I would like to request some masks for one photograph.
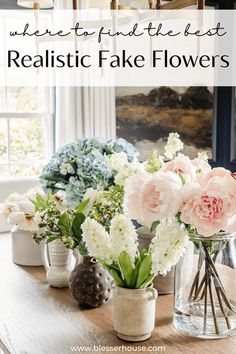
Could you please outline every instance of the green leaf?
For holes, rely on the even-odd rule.
[[[74,209],[76,213],[80,213],[87,214],[88,210],[88,208],[90,200],[89,199],[85,199],[87,200],[84,200],[79,204],[74,208],[76,209]]]
[[[142,260],[141,256],[140,256],[137,261],[135,267],[135,268],[132,273],[131,282],[130,286],[131,288],[135,288],[138,275],[140,266],[142,261]]]
[[[113,278],[115,282],[118,287],[125,287],[125,285],[121,278],[120,277],[118,272],[113,268],[109,269],[109,272]]]
[[[88,255],[88,251],[85,243],[83,240],[79,243],[78,249],[81,255],[83,256],[87,256]]]
[[[66,236],[69,236],[71,232],[71,221],[69,216],[67,212],[64,212],[60,217],[58,222],[58,226],[60,229],[62,234]]]
[[[143,248],[140,254],[140,257],[142,261],[144,258],[148,253],[148,249],[144,248],[144,250]]]
[[[142,283],[140,287],[141,289],[146,288],[151,285],[155,276],[152,274],[150,275],[149,276],[145,281],[143,284]]]
[[[59,237],[52,236],[52,237],[47,238],[46,244],[47,244],[57,239],[59,239]]]
[[[155,230],[160,223],[160,221],[156,221],[152,223],[150,230],[151,232],[155,231]]]
[[[82,231],[81,226],[83,223],[85,219],[85,218],[84,214],[80,213],[78,213],[74,218],[73,222],[72,223],[72,227],[73,239],[76,240],[77,244],[79,244],[81,242],[82,238]]]
[[[140,288],[141,285],[146,281],[150,274],[151,269],[152,259],[151,255],[146,255],[143,259],[141,264],[139,270],[138,276],[136,284],[136,288]]]
[[[131,261],[130,257],[126,251],[122,251],[119,257],[119,265],[125,281],[128,287],[130,286],[131,282],[132,275],[133,271],[132,261]]]

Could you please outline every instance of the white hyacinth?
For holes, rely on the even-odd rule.
[[[189,240],[188,233],[184,225],[179,223],[175,217],[160,221],[160,223],[156,229],[156,234],[151,243],[150,250],[152,257],[152,266],[151,273],[155,275],[155,276],[159,274],[164,275],[169,271],[170,271],[172,266],[176,265],[181,257],[184,253]]]
[[[134,227],[132,223],[128,218],[123,215],[117,215],[111,220],[110,234],[106,231],[104,226],[103,226],[93,219],[87,217],[81,227],[83,232],[82,236],[88,250],[89,255],[105,263],[110,264],[114,261],[117,261],[122,251],[126,251],[129,255],[133,263],[138,251],[137,234]]]
[[[111,264],[113,259],[113,254],[110,236],[103,226],[93,219],[87,217],[81,227],[83,232],[83,240],[85,243],[88,250],[89,255],[98,259],[106,263]]]
[[[126,251],[129,255],[132,261],[134,262],[138,252],[138,245],[137,238],[138,236],[136,232],[133,224],[130,219],[123,215],[118,215],[113,218],[111,222],[110,233],[111,239],[115,260],[118,260],[119,256],[122,251]]]
[[[168,139],[167,143],[165,147],[165,152],[164,154],[166,158],[171,160],[172,159],[176,156],[176,153],[182,150],[184,145],[183,144],[181,140],[178,138],[180,137],[178,133],[170,133]]]

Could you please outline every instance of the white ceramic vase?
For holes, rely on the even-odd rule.
[[[146,340],[150,337],[153,330],[155,326],[155,311],[156,301],[158,293],[155,288],[135,289],[130,289],[117,287],[113,291],[113,325],[118,337],[125,340],[134,342]]]
[[[33,237],[32,232],[25,231],[16,229],[11,230],[12,248],[12,259],[13,263],[20,265],[27,266],[42,266],[43,264],[42,258],[41,255],[41,248],[40,246],[35,244],[32,235]]]
[[[64,287],[69,287],[69,281],[72,268],[72,250],[66,248],[63,242],[59,239],[53,241],[48,244],[47,245],[45,241],[42,250],[42,256],[46,273],[46,277],[48,282],[50,286],[59,288]]]

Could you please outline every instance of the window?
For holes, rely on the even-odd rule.
[[[26,87],[19,87],[17,88],[0,88],[0,177],[13,176],[36,176],[40,175],[42,168],[46,160],[53,152],[53,115],[50,89],[45,89]]]

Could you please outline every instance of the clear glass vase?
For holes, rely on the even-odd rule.
[[[227,337],[236,334],[236,234],[220,233],[212,237],[207,238],[197,235],[194,242],[190,242],[188,249],[183,257],[176,267],[175,276],[175,296],[174,319],[174,327],[179,331],[195,337],[210,339]]]

